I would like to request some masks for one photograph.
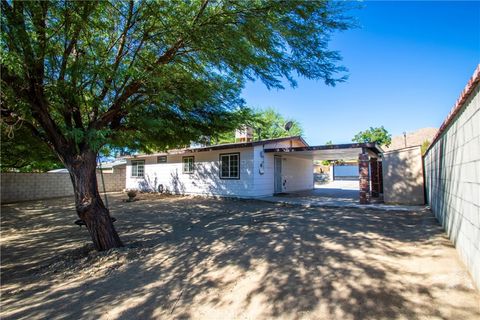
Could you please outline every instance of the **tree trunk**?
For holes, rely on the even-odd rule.
[[[123,246],[123,245],[114,227],[108,210],[105,206],[99,193],[96,175],[96,154],[92,151],[88,151],[65,160],[65,164],[70,174],[74,189],[76,210],[79,217],[85,224],[89,232],[96,249],[101,251]]]

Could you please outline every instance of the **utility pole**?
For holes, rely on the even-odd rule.
[[[407,146],[407,141],[406,132],[405,131],[403,132],[404,138],[404,145],[406,149]]]

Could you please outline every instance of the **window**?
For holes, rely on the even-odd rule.
[[[157,159],[157,163],[166,163],[167,161],[167,156],[158,156]]]
[[[132,163],[132,177],[143,177],[144,175],[144,167],[145,161],[143,160],[132,160],[131,165]]]
[[[188,174],[192,174],[194,171],[194,157],[192,156],[188,156],[190,157],[183,157],[183,173]]]
[[[225,179],[239,179],[240,177],[240,154],[238,153],[234,153],[230,154],[221,154],[220,157],[220,166],[221,164],[220,173],[220,178]]]

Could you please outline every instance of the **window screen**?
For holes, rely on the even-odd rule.
[[[191,157],[183,157],[183,173],[192,174],[194,171],[194,158],[193,156]]]
[[[132,177],[143,177],[144,175],[144,165],[145,161],[143,160],[132,160]]]
[[[220,178],[225,179],[237,179],[239,178],[240,170],[240,157],[239,153],[234,153],[230,154],[221,154],[220,157],[221,168],[220,173]]]

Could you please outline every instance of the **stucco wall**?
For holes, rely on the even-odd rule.
[[[180,194],[194,194],[250,197],[253,191],[253,148],[243,148],[239,149],[233,149],[203,152],[199,152],[177,155],[167,155],[167,163],[157,163],[157,156],[143,156],[134,159],[137,160],[145,160],[145,174],[143,178],[139,178],[131,177],[131,159],[127,162],[126,181],[126,187],[130,189],[151,190],[149,191],[157,190],[159,184],[162,184],[169,192]],[[220,164],[219,155],[226,153],[240,153],[240,179],[220,179],[219,172]],[[195,169],[193,174],[184,174],[182,171],[182,156],[194,156]]]
[[[73,188],[69,173],[1,173],[1,203],[7,203],[53,198],[73,195]],[[125,168],[116,168],[113,173],[104,173],[104,178],[106,191],[122,191],[125,187]],[[97,174],[97,179],[99,186],[99,191],[102,192],[103,188],[100,174]]]
[[[424,189],[423,166],[420,146],[416,146],[397,150],[384,153],[382,166],[383,176],[383,194],[385,203],[391,203],[409,205],[421,205],[425,203],[424,194]]]
[[[469,269],[478,288],[480,288],[480,110],[479,84],[478,84],[464,104],[462,108],[450,124],[426,154],[424,158],[427,195],[427,200],[433,212],[444,228],[457,249],[462,259]]]

